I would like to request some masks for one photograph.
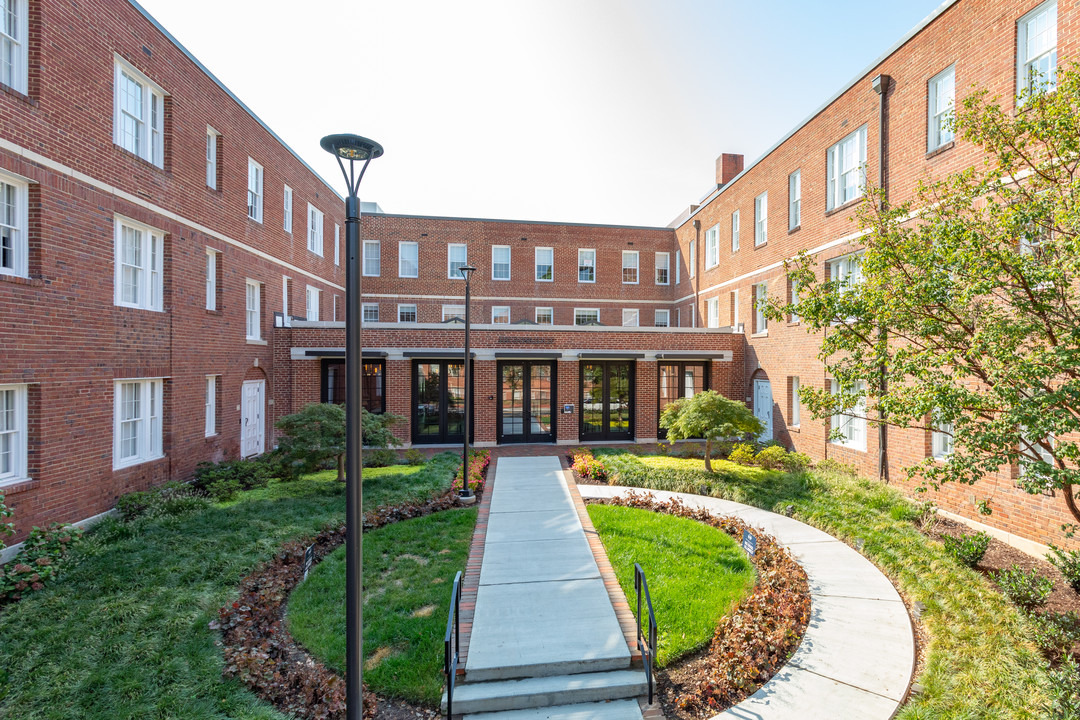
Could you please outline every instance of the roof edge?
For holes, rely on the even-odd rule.
[[[424,215],[401,213],[366,213],[363,217],[371,217],[410,218],[415,219],[461,221],[497,223],[581,227],[615,228],[622,229],[657,231],[669,231],[673,229],[669,226],[643,226],[594,223],[547,221],[468,217]]]

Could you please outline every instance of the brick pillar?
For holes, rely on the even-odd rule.
[[[579,426],[581,409],[579,401],[580,366],[577,359],[571,360],[559,360],[557,364],[557,394],[555,399],[557,416],[556,429],[556,442],[563,444],[576,444],[579,439]],[[562,414],[562,406],[571,402],[574,406],[574,412],[570,414]]]
[[[474,433],[474,442],[478,447],[495,445],[497,440],[496,424],[497,412],[497,396],[499,389],[496,360],[476,360],[473,365]]]
[[[657,441],[658,415],[658,363],[654,360],[640,360],[636,360],[635,378],[635,427],[634,436],[637,442],[649,443]]]
[[[401,416],[406,420],[392,426],[392,433],[408,445],[411,435],[412,402],[411,397],[411,361],[407,359],[387,359],[384,391],[386,399],[386,411]]]

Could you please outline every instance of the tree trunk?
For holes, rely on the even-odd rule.
[[[1076,521],[1080,524],[1080,510],[1078,510],[1075,500],[1073,488],[1072,484],[1063,484],[1062,491],[1065,496],[1065,502],[1070,512]]]
[[[711,439],[706,439],[705,444],[704,457],[705,467],[706,471],[711,473],[713,472],[711,462]]]
[[[337,479],[340,483],[345,481],[345,454],[343,453],[337,456],[337,473],[338,471]]]

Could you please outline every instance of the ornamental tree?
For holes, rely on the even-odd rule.
[[[344,481],[344,466],[346,447],[346,413],[343,405],[327,403],[313,403],[304,407],[300,412],[284,417],[275,424],[284,433],[279,439],[275,457],[282,469],[285,477],[294,479],[303,474],[316,471],[329,461],[335,460],[339,481]],[[404,419],[399,416],[388,413],[374,414],[362,408],[362,441],[364,445],[383,448],[402,443],[390,431],[390,426]]]
[[[871,188],[856,214],[862,235],[861,278],[824,278],[815,268],[817,261],[804,253],[786,265],[799,290],[796,303],[769,303],[768,314],[775,319],[794,312],[811,331],[823,334],[820,357],[841,392],[804,388],[800,397],[817,419],[849,411],[863,400],[869,424],[938,431],[944,452],[907,469],[908,475],[935,488],[948,480],[972,484],[1003,467],[1018,467],[1019,483],[1031,493],[1058,490],[1071,515],[1080,523],[1073,486],[1080,482],[1080,297],[1080,76],[1073,67],[1058,73],[1056,91],[1020,97],[1020,112],[982,90],[972,90],[952,120],[958,138],[986,152],[984,162],[946,177],[923,179],[911,200],[890,206],[882,192]]]
[[[660,426],[667,430],[668,439],[675,440],[697,438],[705,438],[704,462],[706,471],[712,472],[711,457],[712,442],[716,440],[761,434],[764,425],[744,403],[726,398],[715,391],[699,392],[690,398],[680,398],[665,406],[660,418]]]

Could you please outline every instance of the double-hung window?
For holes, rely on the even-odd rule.
[[[549,247],[539,247],[535,249],[534,257],[535,271],[535,281],[553,281],[553,248]]]
[[[760,333],[767,331],[767,319],[765,311],[767,300],[767,282],[761,282],[754,285],[754,301],[755,311],[753,332]]]
[[[22,480],[28,477],[27,453],[28,443],[27,426],[27,385],[0,385],[0,485]]]
[[[596,251],[593,249],[578,249],[578,283],[594,283],[596,278]]]
[[[362,303],[362,321],[365,323],[372,323],[380,321],[380,307],[378,303]]]
[[[217,297],[217,260],[218,252],[210,248],[206,248],[206,310],[211,311],[216,311],[217,307],[216,299]]]
[[[759,246],[767,243],[767,226],[768,204],[767,192],[758,195],[755,199],[755,219],[754,234],[755,246]]]
[[[798,281],[793,278],[789,278],[788,282],[789,288],[789,301],[792,306],[797,306],[799,301],[799,288]],[[796,311],[792,311],[789,316],[789,322],[794,323],[800,322],[800,318]]]
[[[305,316],[308,321],[318,321],[320,318],[320,289],[308,285],[306,288],[306,314]]]
[[[622,282],[625,284],[638,284],[639,259],[639,251],[622,251]]]
[[[953,113],[955,89],[955,66],[951,66],[930,80],[928,84],[928,152],[953,141],[954,135],[950,122]]]
[[[336,266],[340,266],[340,225],[335,222],[334,229],[334,263]]]
[[[204,437],[216,436],[217,432],[217,415],[216,411],[217,403],[216,399],[217,383],[217,377],[213,375],[207,375],[205,378],[205,406]]]
[[[510,324],[510,306],[493,306],[492,311],[491,322],[494,324]]]
[[[209,189],[217,189],[218,184],[217,141],[219,134],[208,126],[206,140],[206,184]]]
[[[696,276],[696,240],[690,240],[688,247],[687,261],[688,267],[688,277],[692,278]]]
[[[866,127],[865,125],[850,134],[827,150],[827,210],[832,210],[863,195],[865,183],[866,143]]]
[[[456,320],[459,321],[463,321],[465,313],[465,305],[442,305],[442,321],[444,322]]]
[[[163,291],[163,235],[159,231],[117,216],[114,221],[115,229],[115,250],[114,303],[119,306],[138,308],[157,311],[163,311],[162,295]]]
[[[492,248],[492,280],[510,281],[511,277],[511,250],[510,246],[502,245],[494,245]]]
[[[459,269],[467,264],[467,246],[464,244],[448,244],[448,279],[459,280],[464,279]]]
[[[414,304],[398,304],[398,323],[412,323],[417,322],[417,306]]]
[[[593,309],[575,308],[574,313],[574,324],[579,326],[586,325],[594,325],[599,324],[599,309]]]
[[[379,240],[365,240],[363,243],[363,276],[376,277],[380,275],[381,271],[381,249]]]
[[[114,382],[114,439],[113,468],[118,469],[163,457],[162,442],[162,402],[163,380],[158,379],[144,379],[118,380]]]
[[[629,327],[639,327],[639,322],[640,314],[638,309],[623,309],[622,314],[622,325]]]
[[[719,314],[719,297],[708,298],[706,305],[707,315],[707,327],[712,328],[716,328],[720,327]]]
[[[791,400],[791,405],[789,417],[790,417],[789,425],[796,427],[801,426],[801,407],[800,390],[801,382],[799,376],[790,376]]]
[[[399,277],[404,278],[418,278],[418,244],[414,241],[399,241]]]
[[[28,187],[26,183],[0,175],[0,274],[12,275],[28,277]]]
[[[675,284],[677,285],[681,284],[681,273],[682,259],[681,250],[675,250]]]
[[[939,422],[935,421],[932,425],[931,438],[931,449],[932,457],[939,459],[947,458],[953,451],[953,439],[954,425],[950,423]]]
[[[801,170],[798,169],[789,175],[789,232],[801,226]]]
[[[0,18],[0,83],[26,95],[28,84],[28,0],[6,0],[0,7],[2,14]]]
[[[654,327],[670,327],[670,310],[666,309],[656,309],[654,312]]]
[[[655,255],[655,285],[668,285],[670,274],[670,253],[666,252],[657,252]]]
[[[536,324],[549,325],[553,324],[553,307],[537,307],[535,310],[535,320]]]
[[[717,224],[707,230],[705,236],[705,247],[706,257],[705,268],[709,269],[719,264],[719,224]]]
[[[284,231],[291,234],[293,229],[293,221],[292,217],[293,209],[293,192],[290,186],[285,185],[283,196],[283,227]]]
[[[245,282],[246,300],[245,308],[246,320],[246,339],[250,341],[261,341],[261,282],[249,279]]]
[[[323,228],[324,216],[322,212],[309,203],[308,206],[308,250],[313,253],[321,257],[323,256]]]
[[[114,142],[122,148],[159,167],[163,167],[164,149],[164,92],[131,66],[117,58],[115,62],[114,93]]]
[[[1057,0],[1050,0],[1023,16],[1017,23],[1017,92],[1029,94],[1045,90],[1053,90],[1056,86],[1057,48]]]
[[[862,280],[861,259],[862,255],[861,251],[837,258],[828,262],[829,276],[830,280],[837,282],[841,292],[848,292]]]
[[[249,156],[248,165],[247,213],[249,218],[261,223],[263,218],[263,182],[264,178],[263,167]]]
[[[740,212],[736,209],[732,214],[731,225],[732,229],[731,234],[731,245],[733,253],[738,251],[740,246]]]
[[[858,381],[854,390],[860,397],[854,408],[844,409],[831,416],[831,428],[833,432],[839,432],[839,437],[831,440],[832,443],[862,451],[866,451],[866,433],[867,423],[865,415],[865,400],[861,396],[865,391],[865,385],[864,381]],[[830,389],[835,396],[840,394],[839,384],[834,380],[830,380]]]

